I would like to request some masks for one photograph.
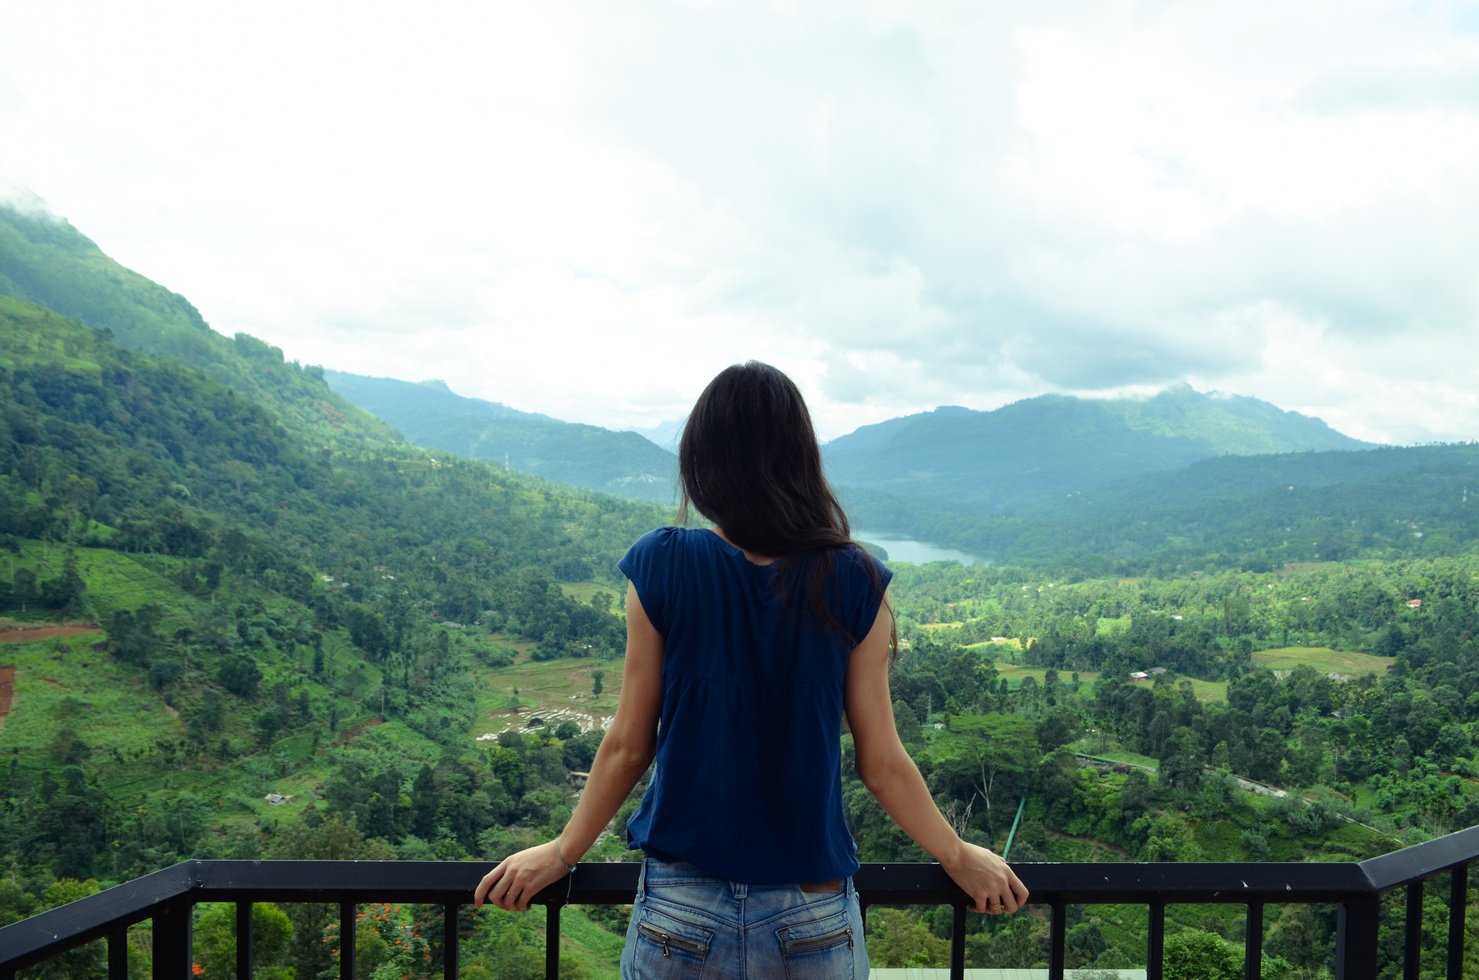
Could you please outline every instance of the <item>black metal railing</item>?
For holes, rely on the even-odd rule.
[[[1336,980],[1375,978],[1378,972],[1382,896],[1405,888],[1403,977],[1420,976],[1424,881],[1450,873],[1446,974],[1452,980],[1463,977],[1469,866],[1479,858],[1479,826],[1359,863],[1278,863],[1024,864],[1015,867],[1032,892],[1032,902],[1049,912],[1049,977],[1064,977],[1068,907],[1072,905],[1140,905],[1148,910],[1147,972],[1149,980],[1162,978],[1166,907],[1172,904],[1233,904],[1246,906],[1245,978],[1262,976],[1264,908],[1295,904],[1327,904],[1337,906]],[[18,972],[87,942],[106,940],[109,978],[128,976],[128,927],[147,921],[152,924],[152,977],[162,980],[191,976],[191,918],[196,903],[224,902],[236,904],[236,976],[252,976],[252,903],[316,902],[338,904],[341,977],[354,977],[357,906],[381,901],[437,905],[443,908],[443,975],[458,976],[458,914],[489,865],[484,862],[224,861],[191,860],[0,929],[0,980],[14,980]],[[967,907],[963,895],[937,864],[868,864],[854,878],[864,905],[946,905],[954,907],[950,975],[958,980],[964,974]],[[588,864],[538,898],[546,907],[546,976],[559,976],[560,908],[566,904],[627,905],[635,895],[637,864]]]

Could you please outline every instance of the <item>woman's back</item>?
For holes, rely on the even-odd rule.
[[[757,564],[712,531],[665,527],[640,538],[620,563],[654,626],[664,638],[662,706],[654,778],[628,828],[630,842],[648,853],[691,862],[737,881],[765,884],[846,877],[856,870],[855,850],[842,814],[839,745],[845,679],[851,651],[866,636],[877,615],[889,571],[856,548],[831,554],[823,591],[827,619],[810,609],[800,575],[777,582],[784,571],[777,563]]]

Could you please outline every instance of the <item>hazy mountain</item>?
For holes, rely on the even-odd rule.
[[[868,426],[831,442],[823,449],[831,477],[846,487],[905,500],[924,500],[960,509],[995,510],[1027,497],[1073,492],[1142,474],[1178,469],[1198,460],[1220,456],[1371,448],[1330,428],[1326,423],[1252,398],[1201,393],[1181,384],[1150,399],[1090,400],[1050,394],[1020,401],[986,413],[953,406]]]
[[[633,427],[624,431],[630,431],[635,432],[665,450],[676,454],[682,434],[686,424],[686,419],[662,421],[655,426],[644,428]]]
[[[282,423],[318,445],[354,449],[394,438],[389,428],[329,391],[316,369],[285,362],[281,350],[241,333],[233,339],[214,332],[187,299],[118,264],[66,221],[38,209],[22,210],[0,203],[0,294],[31,302],[108,333],[113,341],[127,349],[168,357],[201,370],[274,413]]]
[[[547,416],[523,412],[498,403],[457,395],[441,381],[416,383],[325,370],[324,377],[337,393],[393,426],[418,445],[491,461],[562,483],[660,503],[672,501],[676,462],[675,457],[634,432],[618,432],[595,426],[563,422]]]

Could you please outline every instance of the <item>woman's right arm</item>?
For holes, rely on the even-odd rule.
[[[954,881],[969,895],[977,912],[1001,914],[1015,911],[1028,901],[1028,890],[1004,860],[992,851],[964,841],[942,816],[917,768],[897,736],[888,681],[888,668],[892,613],[886,598],[866,639],[852,651],[846,678],[845,709],[855,745],[857,770],[863,782],[885,810],[905,832],[938,861]]]

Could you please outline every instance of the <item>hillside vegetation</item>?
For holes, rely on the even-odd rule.
[[[403,443],[346,404],[336,430],[320,378],[252,340],[179,333],[191,361],[163,354],[172,328],[138,311],[134,344],[21,298],[0,298],[0,924],[188,857],[492,859],[557,832],[576,800],[568,774],[588,769],[620,690],[623,584],[614,563],[633,538],[666,518],[662,510]],[[960,528],[1017,533],[1024,561],[988,567],[900,566],[892,590],[905,645],[893,675],[896,723],[941,807],[965,836],[1003,849],[1020,806],[1013,860],[1351,860],[1479,822],[1479,557],[1458,482],[1473,462],[1468,446],[1213,460],[1083,494],[1076,519],[1039,501],[979,524],[956,512]],[[337,970],[337,921],[330,909],[259,904],[259,975],[310,978]],[[435,975],[442,955],[432,913],[413,906],[367,907],[359,964],[364,975]],[[531,977],[543,974],[539,918],[483,913],[462,948],[468,976]],[[1147,940],[1143,911],[1070,909],[1069,967],[1139,966]],[[1323,977],[1336,921],[1328,909],[1269,910],[1265,964],[1279,976]],[[880,910],[870,918],[870,952],[879,967],[942,962],[949,913]],[[1044,966],[1048,917],[1033,910],[1001,923],[972,918],[966,950],[973,966]],[[619,908],[564,913],[567,975],[611,977],[625,917]],[[75,231],[10,240],[26,261],[0,260],[7,289],[32,289],[16,268],[45,267],[54,296],[89,292],[100,264],[63,276]],[[845,739],[845,805],[864,861],[922,860],[857,781]],[[1168,968],[1241,937],[1241,908],[1168,909]],[[230,976],[230,914],[204,907],[195,914],[196,955],[204,976]],[[589,859],[626,859],[618,821]],[[72,976],[102,973],[95,946],[67,958]],[[1439,945],[1447,921],[1436,907],[1424,925],[1424,944]],[[945,505],[903,512],[951,525]]]
[[[187,299],[118,264],[66,221],[44,214],[29,214],[0,203],[0,294],[31,302],[105,332],[121,347],[167,358],[199,369],[263,408],[306,440],[310,449],[326,446],[361,450],[394,439],[391,429],[330,391],[318,370],[285,362],[281,351],[246,333],[231,339],[214,332]]]
[[[9,918],[43,902],[51,876],[122,881],[191,854],[285,854],[275,830],[337,813],[346,834],[445,844],[448,856],[503,850],[501,827],[531,833],[567,805],[564,770],[588,765],[598,735],[566,731],[567,758],[542,740],[493,746],[523,768],[538,756],[538,776],[497,778],[471,734],[479,715],[478,679],[490,668],[528,658],[610,659],[623,643],[613,564],[627,543],[661,518],[654,512],[390,441],[361,453],[309,448],[274,416],[195,368],[118,348],[103,334],[32,304],[0,297],[0,578],[0,607],[18,624],[59,620],[98,624],[91,633],[0,646],[14,681],[0,742],[9,762],[0,776],[0,839],[15,877]],[[578,601],[559,586],[595,578],[609,584]],[[413,814],[404,793],[424,769],[420,808]],[[455,776],[478,761],[472,785]],[[269,791],[291,798],[278,806],[264,801]]]

